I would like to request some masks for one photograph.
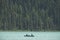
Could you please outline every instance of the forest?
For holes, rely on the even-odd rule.
[[[52,31],[57,30],[55,31],[60,31],[60,0],[0,0],[0,30],[19,30],[26,31],[24,30],[31,31],[40,31],[44,30],[45,31],[50,31],[48,30]]]

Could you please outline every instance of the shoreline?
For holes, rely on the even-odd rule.
[[[18,30],[0,30],[0,32],[60,32],[60,31],[55,31],[57,30],[51,31],[28,31],[24,30],[26,31]]]

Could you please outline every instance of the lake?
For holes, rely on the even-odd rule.
[[[60,40],[60,32],[0,32],[0,40]],[[28,35],[33,34],[35,36],[33,37],[25,37],[23,36],[27,34],[30,34]]]

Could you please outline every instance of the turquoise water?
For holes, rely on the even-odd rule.
[[[60,32],[0,32],[0,40],[60,40]],[[27,34],[30,34],[28,35],[33,34],[35,36],[33,37],[25,37],[23,36]]]

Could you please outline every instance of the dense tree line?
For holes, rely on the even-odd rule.
[[[0,30],[26,30],[33,31],[46,30],[60,30],[60,0],[0,0]]]

